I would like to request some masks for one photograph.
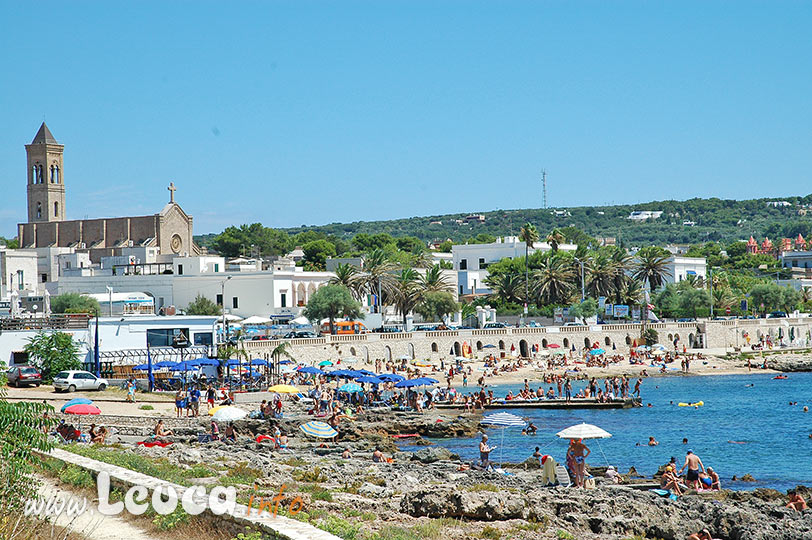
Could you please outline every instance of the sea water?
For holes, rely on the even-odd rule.
[[[611,439],[585,440],[592,452],[587,461],[594,465],[613,465],[623,474],[633,465],[640,474],[651,476],[674,455],[680,468],[689,448],[719,474],[724,488],[749,489],[764,487],[785,490],[800,484],[812,485],[812,412],[804,413],[803,406],[812,407],[812,373],[790,373],[787,380],[774,380],[771,374],[712,376],[658,377],[644,378],[641,390],[643,408],[595,410],[488,409],[485,413],[510,412],[531,421],[539,428],[535,436],[521,436],[521,428],[486,429],[490,444],[500,446],[491,455],[492,461],[520,462],[529,457],[537,446],[561,462],[564,458],[568,442],[555,437],[555,432],[582,422],[597,425],[612,434]],[[431,440],[468,460],[478,459],[478,437]],[[524,384],[494,385],[494,395],[502,397],[510,390],[516,393]],[[733,476],[741,476],[747,473],[754,477],[757,482],[730,481]],[[702,407],[678,407],[678,402],[705,402]],[[573,386],[573,395],[587,383],[578,380]],[[660,442],[658,446],[647,446],[650,435]],[[534,390],[543,383],[533,380],[530,385]],[[475,392],[476,387],[459,390]]]

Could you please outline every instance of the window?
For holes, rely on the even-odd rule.
[[[18,286],[18,290],[24,290],[24,274],[23,270],[18,270],[17,273]]]
[[[50,181],[51,183],[55,183],[55,167],[53,164],[50,168]]]
[[[59,165],[54,165],[54,183],[60,184],[60,170],[58,166]]]
[[[151,347],[170,347],[174,344],[175,337],[180,335],[189,336],[189,328],[181,328],[169,329],[164,328],[160,329],[147,329],[147,344]]]
[[[45,283],[48,281],[47,278],[47,273],[43,273],[42,275],[41,273],[41,280],[44,284]]]
[[[215,263],[214,266],[214,272],[217,273],[219,272],[219,263]]]
[[[37,183],[37,166],[33,164],[31,172],[31,183]]]
[[[221,294],[216,294],[216,304],[219,306],[223,306],[223,295]]]
[[[199,332],[194,334],[194,345],[204,345],[208,346],[212,345],[212,332]]]
[[[459,295],[463,295],[464,294],[463,285],[459,285]]]
[[[36,209],[36,216],[39,220],[42,216],[42,206],[40,202],[37,202]]]
[[[232,300],[232,308],[234,309],[238,309],[239,306],[238,301],[238,297],[233,297]]]
[[[483,258],[479,258],[479,268],[481,269],[485,267],[485,259]]]
[[[462,270],[467,270],[467,259],[461,259],[459,265],[459,269]]]
[[[280,296],[280,306],[284,308],[284,307],[288,307],[286,305],[286,293],[284,292],[282,292]]]
[[[58,217],[59,215],[59,204],[58,202],[54,202],[54,217]]]
[[[792,266],[793,268],[797,268],[798,266],[798,262],[797,260],[793,260],[792,262]]]
[[[178,266],[178,275],[183,275],[183,266],[184,265],[180,264]]]

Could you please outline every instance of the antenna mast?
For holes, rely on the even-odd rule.
[[[547,189],[546,174],[546,170],[542,168],[542,208],[547,210]]]

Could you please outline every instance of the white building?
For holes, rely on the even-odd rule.
[[[705,258],[685,257],[686,256],[673,255],[668,259],[667,268],[669,275],[665,275],[665,283],[678,283],[687,279],[692,275],[703,281],[707,278],[707,266]]]
[[[525,243],[514,236],[497,238],[496,242],[485,244],[457,244],[452,246],[452,258],[453,268],[457,271],[458,295],[477,294],[487,294],[492,291],[483,284],[488,275],[487,266],[492,263],[507,258],[525,257]],[[528,250],[531,255],[537,251],[546,252],[552,249],[547,242],[537,242]],[[576,251],[577,245],[572,244],[559,244],[558,249],[562,251]]]
[[[644,221],[650,219],[658,219],[662,215],[663,211],[654,211],[641,210],[637,211],[632,211],[627,219],[635,221]]]
[[[0,248],[0,299],[8,300],[12,293],[19,295],[35,294],[40,292],[38,281],[38,256],[35,250],[21,250]]]

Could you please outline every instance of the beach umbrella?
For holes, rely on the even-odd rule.
[[[658,343],[651,346],[652,349],[655,350],[666,350],[666,347],[663,345]]]
[[[200,364],[195,360],[186,360],[188,361],[180,362],[173,367],[169,369],[172,371],[192,371],[199,368]]]
[[[467,362],[469,359],[465,357],[460,356],[456,356],[458,357],[455,357],[455,361],[460,362]]]
[[[250,363],[251,366],[268,366],[268,361],[263,359],[256,358],[251,360]]]
[[[132,369],[134,371],[147,371],[149,367],[148,364],[138,364],[140,365],[133,366]]]
[[[366,370],[360,369],[362,370],[357,370],[358,373],[367,376],[373,376],[377,375],[373,372]]]
[[[215,420],[228,422],[238,420],[246,417],[248,413],[245,411],[236,407],[230,406],[226,406],[216,411],[211,417]]]
[[[666,351],[662,350],[657,350],[652,353],[655,356],[662,356],[666,354]]]
[[[293,394],[301,392],[295,387],[290,385],[283,384],[279,384],[268,388],[269,393],[270,392],[284,393]]]
[[[339,433],[327,423],[319,421],[311,421],[304,424],[300,425],[300,430],[306,435],[317,438],[328,439],[336,437]]]
[[[168,361],[162,361],[154,364],[155,369],[156,368],[172,368],[176,366],[178,362]]]
[[[580,439],[607,438],[611,437],[611,434],[596,426],[589,424],[583,423],[581,424],[573,425],[555,434],[560,438],[565,439]]]
[[[281,365],[287,365],[292,363],[292,361],[288,359],[285,359],[278,362]]]
[[[87,398],[74,398],[67,402],[62,406],[61,411],[64,413],[67,408],[76,405],[92,405],[93,401]]]
[[[411,360],[411,357],[407,355],[403,355],[397,358],[400,360]]]
[[[338,362],[349,363],[356,363],[358,360],[358,358],[352,357],[349,357],[342,359]]]
[[[437,384],[439,381],[432,378],[426,377],[420,377],[416,379],[413,380],[418,381],[422,382],[421,383],[426,385]]]
[[[417,386],[421,386],[425,383],[421,383],[418,379],[407,379],[396,382],[394,386],[397,388],[409,388]]]
[[[94,405],[90,404],[76,404],[66,408],[63,412],[67,414],[86,415],[99,415],[101,412],[99,408]]]
[[[591,355],[596,356],[603,354],[606,352],[603,348],[597,348],[590,351],[590,353]]]
[[[297,371],[301,373],[310,374],[314,374],[319,375],[324,373],[323,371],[315,367],[309,366],[305,367],[303,367],[298,369]]]
[[[384,382],[383,380],[377,377],[373,376],[363,376],[365,377],[360,377],[356,379],[356,382],[361,383],[380,384]]]
[[[502,432],[500,446],[500,467],[502,462],[504,447],[504,434],[505,428],[512,427],[525,427],[528,423],[520,417],[509,413],[496,413],[483,418],[480,423],[483,425],[495,428],[502,428]]]
[[[560,345],[553,343],[548,345],[548,348],[556,349],[560,348]]]
[[[361,392],[363,391],[362,387],[358,384],[354,383],[348,383],[338,387],[338,391],[342,392],[353,393]]]
[[[230,367],[239,366],[241,363],[241,361],[237,359],[230,359],[225,362],[226,367]]]
[[[482,347],[483,349],[488,348],[495,348],[496,346],[492,344],[487,344]]]
[[[328,360],[324,360],[319,363],[318,366],[322,367],[327,366],[333,366],[333,364],[332,362]]]
[[[217,411],[226,407],[228,407],[225,405],[221,405],[213,407],[207,411],[209,416],[213,416]]]
[[[390,374],[382,374],[378,375],[378,378],[386,382],[397,382],[405,380],[405,377],[402,376],[397,374],[392,373]]]
[[[634,349],[638,352],[646,352],[650,350],[652,348],[646,345],[642,345],[637,347]]]
[[[193,362],[198,365],[219,366],[220,364],[219,360],[203,357],[196,359],[188,361]]]

